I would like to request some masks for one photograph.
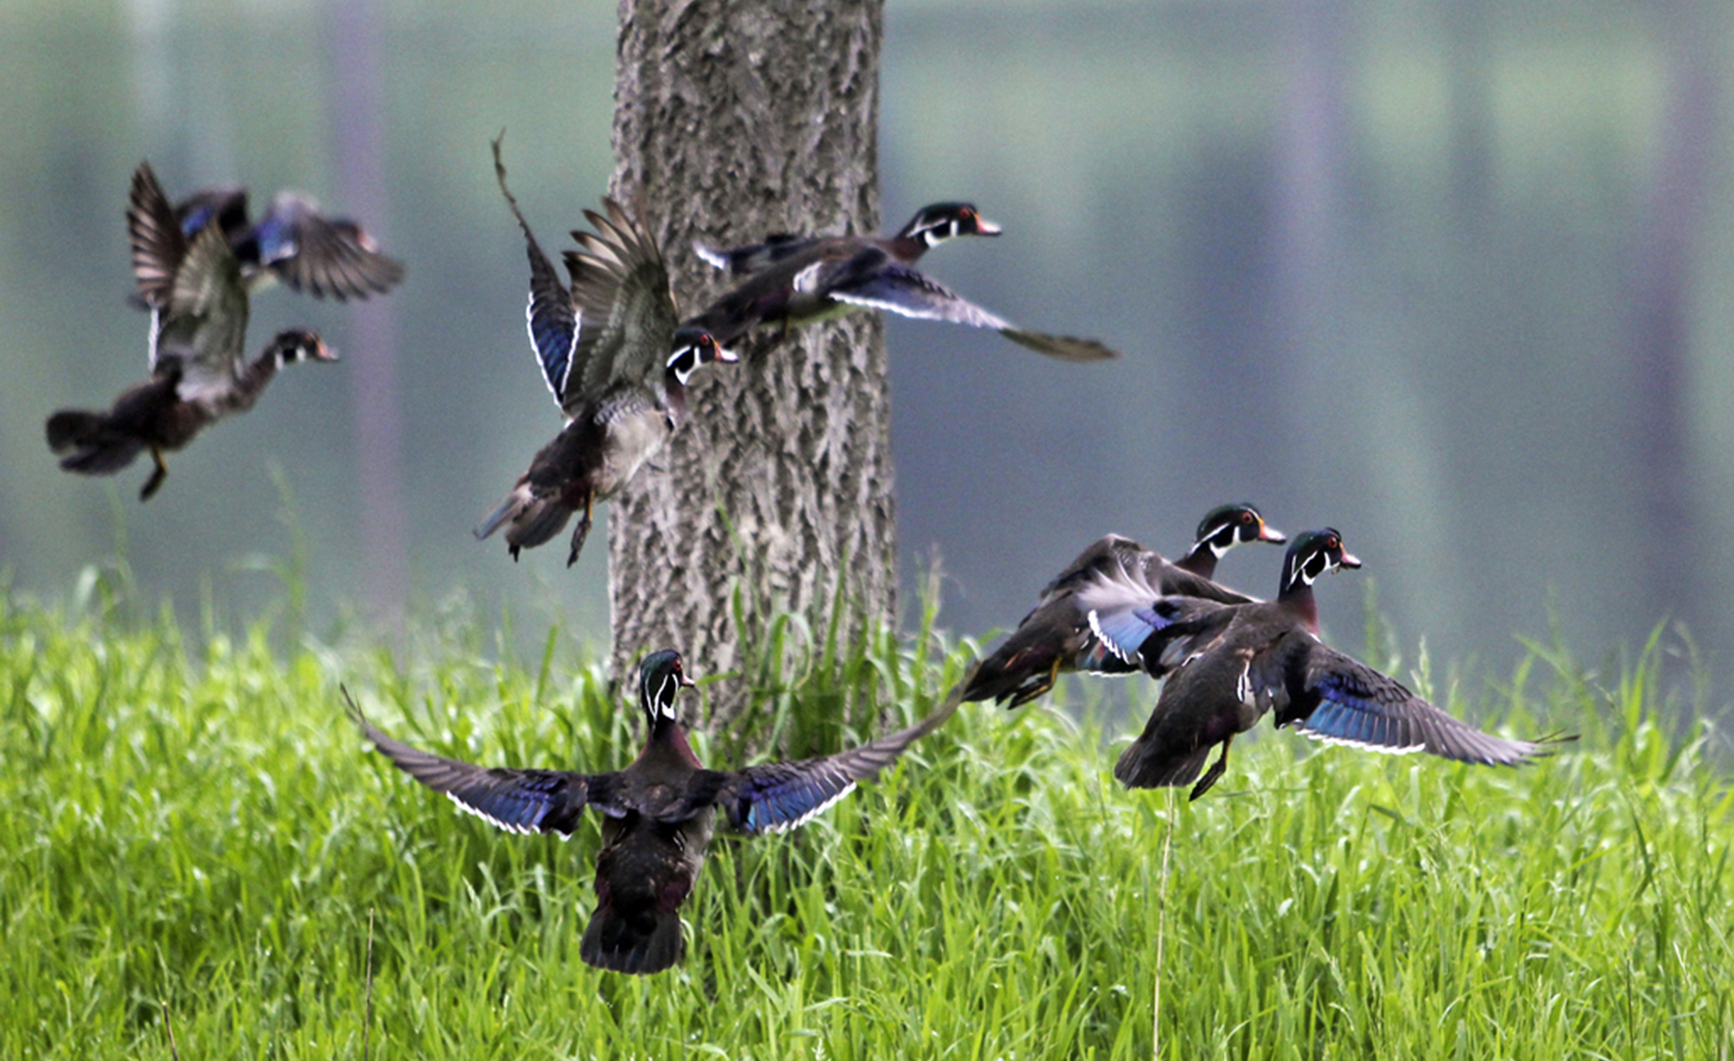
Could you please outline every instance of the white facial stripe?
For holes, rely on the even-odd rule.
[[[668,369],[674,373],[678,381],[684,386],[690,377],[699,365],[700,358],[696,347],[690,345],[681,347],[672,354],[667,363]]]
[[[675,701],[680,685],[676,673],[671,672],[664,676],[662,683],[657,690],[654,702],[658,712],[662,717],[672,720],[676,718]]]

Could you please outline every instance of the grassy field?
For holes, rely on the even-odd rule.
[[[623,766],[641,739],[638,717],[551,635],[546,657],[522,664],[460,633],[421,636],[395,656],[374,646],[275,648],[263,624],[239,639],[116,614],[100,593],[72,614],[7,596],[0,618],[0,802],[0,906],[6,954],[0,992],[0,1058],[171,1058],[184,1058],[361,1058],[415,1058],[1150,1058],[1157,1029],[1163,1058],[1726,1058],[1734,1048],[1734,889],[1728,864],[1734,809],[1728,776],[1704,758],[1709,729],[1679,740],[1660,719],[1649,654],[1605,686],[1539,656],[1514,693],[1451,707],[1527,735],[1564,728],[1582,739],[1538,768],[1500,771],[1321,747],[1284,733],[1237,745],[1229,777],[1203,802],[1119,789],[1109,775],[1113,743],[1050,707],[1008,714],[971,704],[894,770],[792,836],[718,843],[687,911],[691,942],[684,966],[651,979],[600,973],[579,963],[576,947],[590,910],[594,824],[570,843],[498,833],[406,779],[365,748],[343,717],[336,687],[345,682],[382,726],[422,745],[486,764]],[[839,732],[838,711],[910,719],[926,711],[964,662],[929,634],[782,681],[765,672],[765,706],[783,739],[805,751],[866,735]],[[364,1021],[371,917],[373,1019]]]

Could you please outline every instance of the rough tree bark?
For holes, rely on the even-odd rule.
[[[667,452],[612,503],[609,540],[614,665],[620,674],[647,649],[679,647],[694,673],[712,675],[750,666],[778,608],[803,616],[816,637],[825,635],[840,585],[847,603],[837,621],[845,640],[894,618],[896,578],[887,367],[881,322],[869,313],[792,333],[781,341],[763,334],[736,345],[742,363],[712,367],[695,378],[687,421]],[[723,247],[756,241],[771,232],[876,231],[879,223],[876,143],[882,0],[621,0],[614,133],[614,195],[640,199],[669,261],[683,313],[695,313],[727,287],[690,249],[694,240]],[[740,714],[752,694],[745,674],[711,689],[711,727],[723,727]],[[742,600],[738,627],[732,597]]]

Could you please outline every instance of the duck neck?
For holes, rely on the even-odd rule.
[[[236,374],[235,382],[225,403],[226,411],[243,411],[251,408],[259,396],[281,368],[282,358],[278,349],[273,345],[265,350]]]
[[[694,769],[702,769],[702,764],[692,749],[682,725],[676,720],[663,717],[659,715],[653,725],[650,742],[651,747],[660,747],[684,764]]]
[[[1207,541],[1196,542],[1187,553],[1176,562],[1176,566],[1188,572],[1207,579],[1212,579],[1218,562],[1217,554]]]
[[[1307,631],[1315,636],[1319,633],[1318,613],[1312,584],[1294,572],[1284,571],[1288,578],[1277,598],[1277,602],[1293,615],[1306,627]]]
[[[672,425],[678,425],[684,418],[687,410],[686,395],[686,385],[682,382],[678,373],[670,368],[665,371],[663,382],[663,403],[665,412]]]
[[[919,236],[906,233],[902,233],[885,241],[886,248],[897,260],[907,263],[913,263],[921,258],[929,246],[928,242]]]

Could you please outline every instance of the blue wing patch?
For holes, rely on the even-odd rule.
[[[847,795],[856,787],[856,782],[841,770],[821,763],[774,763],[748,769],[749,781],[729,815],[737,829],[753,834],[784,831],[804,823]]]
[[[271,212],[261,219],[253,231],[253,238],[257,241],[259,261],[266,264],[278,262],[293,257],[298,251],[295,228],[290,218],[276,212]]]
[[[1410,718],[1390,711],[1387,704],[1357,682],[1343,675],[1327,675],[1314,686],[1321,700],[1308,716],[1299,723],[1302,731],[1321,739],[1389,752],[1399,753],[1423,750],[1425,742]]]
[[[582,778],[558,771],[492,770],[468,783],[460,782],[447,791],[448,797],[462,810],[480,817],[501,828],[525,834],[555,828],[570,833],[576,817],[567,812],[558,823],[552,820],[555,808],[569,809],[574,802],[581,808],[587,801]]]
[[[537,288],[533,286],[526,305],[526,323],[529,336],[535,350],[546,381],[557,401],[564,401],[567,383],[571,371],[579,331],[577,318],[570,307],[552,305],[557,295],[549,295],[539,298]]]
[[[1136,662],[1141,648],[1150,636],[1172,624],[1171,620],[1165,619],[1152,608],[1118,609],[1110,611],[1092,610],[1089,614],[1090,627],[1097,637],[1115,656],[1128,663]]]

